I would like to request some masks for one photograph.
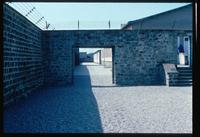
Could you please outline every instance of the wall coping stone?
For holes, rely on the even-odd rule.
[[[174,79],[178,76],[178,72],[176,68],[176,65],[174,64],[166,64],[168,63],[164,64],[166,63],[162,64],[164,69],[165,79],[166,85],[168,86],[172,85],[170,84],[170,80],[172,82],[174,82]]]
[[[177,69],[176,68],[175,64],[166,64],[164,63],[163,65],[165,72],[169,74],[170,73],[178,73]]]

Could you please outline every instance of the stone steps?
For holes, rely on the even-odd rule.
[[[192,86],[192,68],[190,67],[177,67],[178,75],[177,77],[173,78],[173,80],[169,78],[169,85],[172,86]]]
[[[192,79],[192,75],[178,75],[178,79]]]
[[[181,87],[188,86],[192,86],[192,83],[175,83],[177,84],[172,84],[169,86],[176,86]]]

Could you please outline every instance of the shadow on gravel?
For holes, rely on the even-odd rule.
[[[77,107],[79,103],[79,105],[78,109],[80,109],[80,115],[82,116],[78,116],[76,120],[78,120],[83,121],[76,124],[77,127],[81,127],[83,128],[82,131],[85,132],[92,132],[101,133],[103,132],[102,125],[101,121],[98,107],[96,99],[92,91],[91,82],[89,71],[88,72],[87,66],[81,66],[84,70],[84,74],[78,75],[74,75],[74,88],[75,86],[77,90],[76,93],[77,93],[79,98],[76,98],[76,101]],[[74,107],[76,107],[75,105]]]
[[[74,75],[74,85],[66,87],[53,87],[43,88],[34,92],[32,92],[30,96],[26,99],[15,103],[15,104],[10,106],[4,110],[4,118],[3,125],[5,133],[102,133],[103,131],[100,116],[96,99],[92,92],[90,76],[86,66],[85,65],[84,71],[84,75]]]

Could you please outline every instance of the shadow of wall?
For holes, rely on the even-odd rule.
[[[102,133],[103,131],[98,104],[92,91],[91,85],[91,81],[88,69],[84,66],[84,75],[74,75],[74,85],[67,87],[50,87],[41,89],[36,92],[32,92],[28,99],[24,100],[21,100],[16,104],[11,105],[4,110],[4,118],[3,125],[5,133]]]

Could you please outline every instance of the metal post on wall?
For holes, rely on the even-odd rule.
[[[109,24],[109,30],[111,26],[111,25],[110,21],[109,19],[108,26]]]
[[[48,29],[50,25],[49,22],[48,24],[46,20],[46,27],[44,28]]]
[[[79,19],[78,21],[78,31],[79,29]]]

